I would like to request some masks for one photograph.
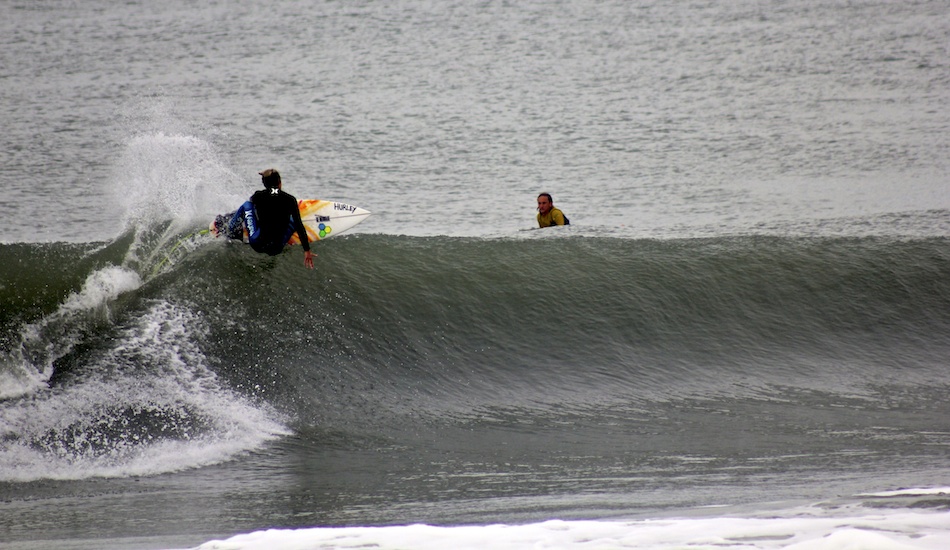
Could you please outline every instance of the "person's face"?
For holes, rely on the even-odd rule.
[[[553,203],[545,196],[542,196],[537,198],[538,207],[538,211],[543,215],[548,213],[553,207]]]

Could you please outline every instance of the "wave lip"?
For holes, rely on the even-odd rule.
[[[188,310],[159,301],[111,338],[112,347],[93,353],[54,386],[26,398],[6,401],[0,412],[0,481],[24,482],[40,479],[77,479],[157,474],[223,462],[242,452],[257,448],[269,439],[288,433],[276,412],[266,405],[255,403],[225,387],[207,367],[205,357],[193,340],[194,331],[201,332],[200,318]]]
[[[133,271],[118,266],[108,266],[90,274],[80,290],[69,295],[55,312],[34,323],[27,324],[21,331],[21,340],[17,348],[3,355],[0,373],[0,400],[21,396],[45,387],[53,373],[55,361],[69,353],[80,340],[85,327],[109,317],[109,306],[121,295],[136,289],[142,285],[142,279]]]

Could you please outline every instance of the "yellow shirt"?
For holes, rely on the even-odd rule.
[[[553,208],[545,215],[543,215],[539,212],[537,216],[538,223],[541,228],[554,226],[557,225],[565,225],[565,218],[562,212],[557,208]]]

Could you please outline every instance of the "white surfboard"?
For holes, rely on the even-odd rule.
[[[334,201],[304,199],[298,201],[302,221],[307,230],[308,236],[311,242],[328,238],[339,234],[358,224],[370,216],[371,212],[360,207]],[[287,244],[299,244],[299,238],[295,232]]]
[[[306,229],[310,242],[322,240],[338,235],[361,222],[371,215],[371,212],[360,207],[340,202],[314,199],[297,200],[302,221]],[[295,231],[287,243],[292,245],[301,243]],[[215,230],[215,221],[211,221],[209,228],[213,233]],[[247,242],[247,232],[245,227],[244,241]]]

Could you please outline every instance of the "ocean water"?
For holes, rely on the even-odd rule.
[[[933,549],[950,547],[950,112],[950,23],[946,2],[737,1],[389,2],[133,2],[63,1],[0,3],[0,183],[0,548],[540,548]],[[259,186],[258,171],[278,167],[288,191],[301,198],[335,199],[368,208],[374,216],[344,235],[315,245],[317,270],[306,270],[296,246],[273,258],[199,233],[216,214],[232,210]],[[547,190],[572,221],[571,227],[534,230],[535,196]]]

